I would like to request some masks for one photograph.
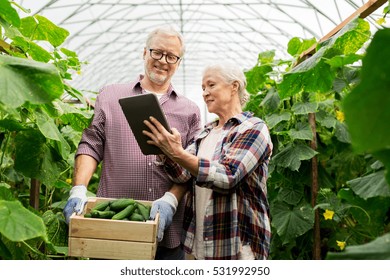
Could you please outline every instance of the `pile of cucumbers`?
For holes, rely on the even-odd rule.
[[[141,221],[145,221],[149,220],[150,211],[151,207],[133,199],[127,198],[120,198],[122,199],[107,200],[99,202],[92,208],[90,212],[85,214],[84,217],[89,218],[96,218],[105,219],[120,220]]]

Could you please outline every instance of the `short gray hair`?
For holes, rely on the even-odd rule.
[[[179,40],[181,44],[181,50],[180,57],[183,57],[185,52],[185,47],[184,38],[181,33],[171,26],[167,25],[169,26],[164,26],[158,27],[150,32],[147,37],[146,42],[146,48],[150,48],[150,45],[152,40],[156,35],[161,34],[172,36],[176,36]]]
[[[221,75],[225,82],[230,84],[236,81],[239,85],[238,92],[241,107],[244,107],[248,100],[250,96],[246,89],[247,84],[246,77],[244,73],[240,67],[236,64],[232,62],[228,61],[224,61],[215,63],[206,66],[203,71],[203,75],[208,71],[212,71],[217,73]]]

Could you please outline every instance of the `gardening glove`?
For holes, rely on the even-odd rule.
[[[69,224],[69,220],[71,215],[72,215],[75,211],[77,215],[80,215],[83,211],[84,207],[88,199],[86,195],[87,191],[87,188],[83,185],[78,185],[73,187],[70,191],[70,196],[63,210],[63,213],[65,217],[67,223]]]
[[[150,213],[150,219],[154,220],[158,212],[160,212],[157,238],[159,242],[162,241],[166,228],[169,227],[172,222],[173,217],[176,211],[178,204],[176,197],[171,192],[166,192],[162,198],[153,201]]]

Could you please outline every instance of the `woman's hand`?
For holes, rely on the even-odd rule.
[[[193,176],[197,176],[199,167],[199,161],[198,157],[189,153],[183,149],[181,141],[181,136],[177,129],[172,128],[172,133],[168,132],[161,124],[161,123],[151,116],[149,119],[144,121],[145,125],[151,130],[149,131],[143,130],[143,134],[149,137],[152,140],[148,140],[146,143],[154,145],[158,147],[162,150],[164,154],[190,172]]]
[[[178,158],[180,153],[183,151],[181,140],[181,136],[179,132],[178,132],[176,128],[172,128],[172,133],[168,132],[161,124],[156,118],[150,117],[149,120],[144,121],[145,125],[151,130],[149,131],[143,130],[143,134],[149,137],[152,140],[148,140],[146,143],[154,145],[158,147],[162,150],[164,154],[171,158],[171,159]]]

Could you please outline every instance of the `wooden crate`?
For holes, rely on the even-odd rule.
[[[69,228],[68,256],[102,259],[150,260],[154,259],[157,247],[158,214],[154,221],[139,222],[104,219],[89,218],[85,218],[84,214],[89,213],[94,206],[99,202],[106,200],[114,200],[110,198],[90,198],[87,203],[82,215],[77,215],[73,214],[70,219]],[[148,201],[139,201],[146,205],[152,203]]]

